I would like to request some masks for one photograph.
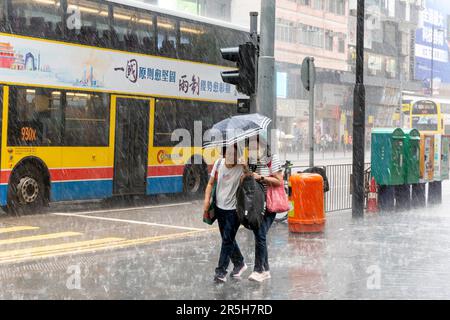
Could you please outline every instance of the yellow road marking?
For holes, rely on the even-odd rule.
[[[25,257],[47,252],[57,252],[63,250],[70,250],[75,253],[79,250],[85,248],[89,248],[96,245],[117,242],[125,240],[122,238],[104,238],[100,239],[83,241],[67,243],[52,245],[45,246],[20,249],[5,251],[0,252],[0,260],[12,258],[17,257]]]
[[[86,247],[81,247],[75,243],[74,250],[72,250],[65,248],[60,248],[38,251],[32,253],[19,255],[6,255],[2,256],[0,251],[0,264],[26,261],[66,255],[86,253],[90,253],[101,250],[119,249],[132,246],[146,244],[168,240],[191,237],[197,235],[214,231],[218,232],[218,228],[210,228],[200,231],[193,231],[145,238],[141,238],[128,240],[124,240],[119,238],[109,238],[112,239],[119,239],[112,244],[110,240],[104,243],[92,244]],[[51,245],[46,248],[52,247]]]
[[[30,230],[34,230],[39,229],[39,227],[27,226],[16,226],[14,227],[10,227],[0,228],[0,234],[12,232],[23,231]]]
[[[11,244],[26,242],[44,240],[54,239],[66,237],[77,236],[82,235],[82,233],[74,232],[62,232],[58,233],[55,233],[40,235],[29,236],[16,238],[0,240],[0,245]]]

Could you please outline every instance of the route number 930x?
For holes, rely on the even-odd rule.
[[[21,130],[21,140],[25,142],[33,142],[37,140],[37,130],[30,127],[22,127]]]

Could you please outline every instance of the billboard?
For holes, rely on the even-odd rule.
[[[245,97],[237,92],[235,87],[222,81],[220,72],[229,69],[217,66],[161,57],[117,51],[50,41],[0,34],[0,82],[53,87],[59,87],[69,89],[83,89],[160,97],[173,97],[191,99],[221,101],[235,103],[237,99]]]
[[[424,10],[420,12],[419,26],[416,32],[415,55],[416,62],[415,69],[415,76],[416,80],[422,81],[425,88],[430,88],[430,81],[432,73],[434,80],[434,88],[438,89],[439,83],[450,83],[449,42],[448,30],[450,10],[450,1],[444,0],[425,0],[425,6]]]

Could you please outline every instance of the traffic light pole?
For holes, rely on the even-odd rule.
[[[255,45],[258,45],[258,12],[250,12],[250,33],[252,40]],[[250,95],[250,113],[256,113],[257,111],[257,90],[254,94]],[[258,74],[258,61],[256,64],[255,78],[256,87],[257,89],[258,78],[257,80]]]
[[[365,0],[358,0],[357,5],[357,34],[356,57],[356,82],[354,92],[353,126],[353,152],[352,175],[352,183],[353,187],[352,200],[352,216],[355,218],[364,216],[364,175],[365,137],[365,103],[364,70],[364,4]]]
[[[314,148],[315,144],[314,131],[314,125],[315,121],[314,117],[315,113],[314,107],[315,101],[314,102],[315,94],[315,84],[314,82],[310,82],[310,87],[309,91],[310,95],[309,104],[309,141],[310,139],[309,148],[309,165],[311,168],[314,167]],[[312,56],[309,65],[309,71],[310,79],[314,73],[315,75],[314,66],[314,59]]]
[[[275,72],[274,44],[275,36],[275,1],[271,0],[261,0],[261,21],[260,25],[261,29],[260,50],[258,69],[257,94],[258,92],[257,112],[272,119],[271,126],[272,128],[276,128],[276,105]],[[270,130],[268,131],[268,142],[271,143]]]

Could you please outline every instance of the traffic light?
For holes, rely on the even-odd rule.
[[[238,91],[243,94],[250,96],[256,92],[256,76],[257,54],[257,48],[255,44],[251,42],[248,42],[237,47],[224,48],[220,49],[222,57],[226,60],[236,62],[237,70],[234,70],[221,72],[222,80],[226,83],[235,85]]]

